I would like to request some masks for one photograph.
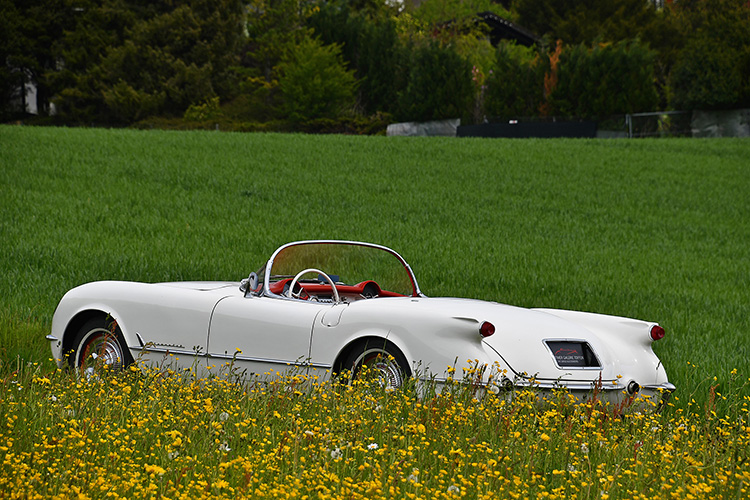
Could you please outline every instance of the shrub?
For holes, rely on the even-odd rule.
[[[190,105],[184,114],[184,119],[192,121],[203,121],[220,119],[223,115],[223,114],[220,108],[220,101],[218,97],[214,97],[199,104],[194,104]]]
[[[108,110],[115,119],[121,122],[126,123],[134,121],[156,114],[162,107],[166,99],[164,91],[156,91],[150,92],[143,90],[136,89],[124,81],[121,80],[110,88],[104,89],[102,91],[103,98]]]

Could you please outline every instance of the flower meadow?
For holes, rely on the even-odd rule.
[[[296,498],[300,499],[455,498],[747,498],[750,494],[750,398],[746,395],[750,382],[733,369],[724,392],[707,380],[708,403],[700,406],[676,396],[659,412],[648,403],[624,415],[595,397],[579,403],[563,391],[542,401],[534,391],[492,394],[460,380],[439,389],[429,383],[390,392],[367,378],[347,384],[311,373],[249,378],[240,384],[230,376],[195,377],[194,373],[132,366],[124,371],[103,369],[85,374],[69,370],[45,371],[39,365],[27,364],[11,370],[4,366],[0,397],[0,498]]]

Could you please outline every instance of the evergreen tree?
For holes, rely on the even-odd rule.
[[[423,121],[459,118],[470,122],[474,92],[472,81],[471,64],[457,53],[452,46],[445,47],[434,41],[418,46],[413,50],[410,65],[410,70],[406,88],[399,98],[399,106],[395,117],[401,121]]]
[[[689,33],[689,38],[678,53],[670,76],[671,104],[677,109],[723,109],[739,107],[750,107],[750,43],[750,7],[745,0],[686,0],[671,6],[683,32]]]
[[[614,115],[647,111],[652,110],[658,101],[654,79],[653,61],[655,54],[638,41],[624,41],[619,43],[597,45],[591,49],[581,44],[563,51],[559,61],[558,82],[549,97],[552,113],[559,116],[572,116],[598,119]]]
[[[353,71],[347,70],[342,59],[340,47],[336,45],[324,45],[317,39],[307,38],[291,50],[279,66],[280,74],[279,84],[283,99],[285,115],[293,122],[303,122],[322,118],[335,119],[353,108],[356,83]]]
[[[54,77],[59,111],[70,121],[128,123],[153,115],[181,115],[190,104],[205,101],[215,96],[230,97],[235,90],[230,69],[237,59],[237,49],[241,34],[242,4],[236,0],[197,0],[142,2],[135,0],[105,0],[98,2],[91,1],[79,9],[80,15],[72,30],[66,33],[61,43],[60,58],[64,67]]]
[[[11,101],[20,100],[22,105],[26,104],[24,85],[29,84],[36,86],[36,103],[28,103],[34,105],[40,115],[47,115],[50,111],[50,101],[52,90],[50,83],[50,74],[57,70],[58,60],[56,45],[72,22],[77,8],[73,3],[50,0],[0,0],[0,89],[0,113],[9,112]]]
[[[521,25],[539,35],[545,35],[553,40],[561,39],[566,45],[576,45],[580,43],[591,45],[594,41],[613,42],[639,37],[655,21],[657,14],[653,4],[644,0],[517,0],[513,3]]]
[[[385,4],[381,10],[375,10],[374,5],[359,11],[350,10],[343,2],[331,2],[322,5],[319,11],[311,16],[308,23],[324,43],[331,44],[339,44],[344,57],[360,82],[358,89],[358,101],[360,109],[366,113],[370,114],[380,111],[395,113],[398,93],[405,88],[408,58],[406,48],[397,35],[395,21]]]
[[[487,80],[486,112],[488,116],[505,119],[527,117],[532,117],[537,115],[544,101],[544,77],[549,68],[549,58],[537,49],[519,46],[506,42],[499,45],[496,54],[496,64]]]

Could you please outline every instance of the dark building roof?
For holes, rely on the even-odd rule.
[[[495,46],[502,40],[515,40],[518,44],[530,47],[540,42],[540,37],[520,26],[490,11],[485,11],[476,15],[485,22],[490,29],[489,35],[492,45]]]

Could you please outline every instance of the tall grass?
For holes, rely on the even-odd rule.
[[[750,250],[750,178],[747,174],[750,142],[739,140],[511,140],[361,137],[5,127],[0,128],[0,291],[0,352],[6,364],[17,357],[46,363],[49,356],[44,336],[56,304],[66,290],[84,282],[105,279],[146,280],[239,279],[258,268],[278,245],[294,239],[323,238],[359,239],[391,245],[412,264],[425,294],[475,297],[526,306],[584,310],[660,321],[669,335],[655,346],[673,381],[685,390],[717,374],[724,385],[732,368],[750,374]]]
[[[711,406],[616,416],[612,408],[596,400],[574,405],[564,392],[544,405],[537,404],[533,393],[520,393],[512,402],[490,393],[478,398],[469,384],[455,384],[439,394],[431,391],[419,398],[410,387],[394,392],[362,380],[346,386],[297,375],[239,384],[228,383],[221,377],[196,380],[190,373],[177,374],[150,369],[115,373],[105,370],[85,375],[24,365],[0,380],[0,496],[27,498],[326,498],[376,499],[387,498],[534,498],[567,499],[747,498],[750,481],[750,423],[747,416],[749,401],[740,397],[736,388],[725,394],[733,400],[729,413],[716,415]],[[735,373],[732,381],[748,387]]]

